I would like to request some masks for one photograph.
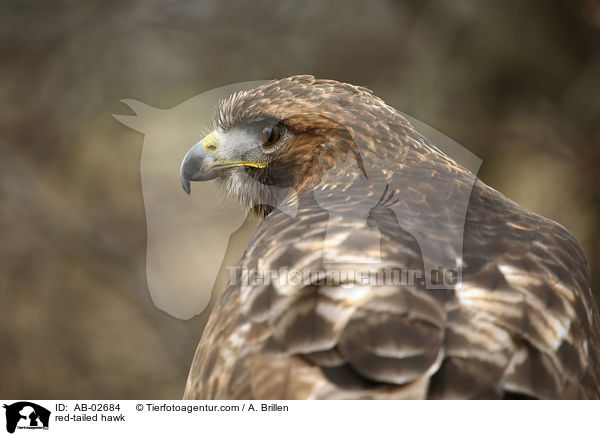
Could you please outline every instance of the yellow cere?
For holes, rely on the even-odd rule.
[[[210,133],[210,134],[203,138],[203,140],[202,140],[205,153],[213,155],[216,151],[218,146],[218,141],[214,133]]]

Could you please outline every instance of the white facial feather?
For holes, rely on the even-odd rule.
[[[214,133],[219,145],[216,155],[218,159],[229,160],[248,160],[254,162],[264,162],[269,159],[267,155],[276,152],[278,148],[290,138],[291,134],[284,132],[283,136],[278,143],[269,148],[268,152],[263,150],[260,137],[249,129],[239,128],[234,128],[224,132],[218,128]],[[244,167],[230,169],[229,173],[222,182],[227,194],[237,199],[244,207],[251,208],[260,204],[276,207],[290,194],[291,188],[281,188],[271,185],[266,185],[249,176]]]
[[[260,139],[255,135],[251,134],[248,130],[238,128],[225,132],[218,130],[214,133],[219,145],[217,152],[217,157],[224,159],[237,160],[243,155],[247,153],[252,153],[256,155],[260,145]]]

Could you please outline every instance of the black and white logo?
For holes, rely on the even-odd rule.
[[[34,403],[25,401],[21,401],[8,405],[2,405],[6,410],[6,430],[10,433],[14,433],[16,429],[48,429],[50,416],[51,412],[45,408]]]

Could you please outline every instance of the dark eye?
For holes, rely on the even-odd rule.
[[[269,147],[276,143],[280,139],[281,133],[281,128],[278,124],[266,127],[261,131],[260,138],[264,147]]]

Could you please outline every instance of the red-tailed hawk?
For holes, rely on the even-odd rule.
[[[232,96],[217,107],[213,132],[192,148],[183,160],[180,180],[189,194],[191,181],[218,179],[226,191],[263,218],[213,311],[192,364],[184,398],[238,399],[413,398],[600,398],[600,320],[590,289],[588,262],[579,244],[566,228],[524,209],[477,179],[414,130],[406,119],[365,88],[304,75],[278,80]]]

